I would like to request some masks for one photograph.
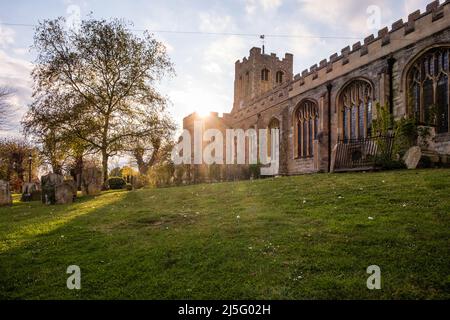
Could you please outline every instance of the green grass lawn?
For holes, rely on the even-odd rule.
[[[82,198],[74,205],[46,207],[39,203],[24,204],[16,201],[12,208],[0,208],[0,298],[9,299],[305,299],[450,299],[450,170],[429,170],[380,173],[300,176],[259,181],[202,185],[165,189],[152,189],[129,192],[107,192],[96,198]],[[382,272],[382,290],[371,291],[366,288],[366,268],[371,265],[379,265]],[[68,265],[80,265],[82,290],[69,291],[66,287]]]

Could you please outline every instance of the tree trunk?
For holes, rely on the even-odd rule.
[[[145,162],[143,158],[143,154],[141,153],[135,152],[135,158],[138,166],[139,172],[142,175],[146,175],[148,171],[148,166]]]
[[[77,156],[75,162],[76,162],[75,167],[75,178],[77,190],[81,191],[81,184],[83,168],[84,167],[83,160],[83,156],[81,155],[82,156]]]
[[[102,167],[103,185],[103,189],[105,190],[107,189],[108,173],[108,163],[109,157],[106,151],[107,150],[102,150]]]

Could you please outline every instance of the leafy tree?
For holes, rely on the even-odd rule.
[[[0,179],[13,182],[13,189],[17,191],[21,190],[22,183],[28,178],[29,162],[29,156],[32,155],[32,168],[33,170],[32,175],[36,176],[36,169],[41,165],[41,160],[37,152],[36,148],[26,141],[18,138],[2,138],[0,141]]]
[[[34,101],[24,122],[25,126],[32,132],[38,127],[44,128],[37,133],[47,134],[49,125],[56,127],[63,136],[78,139],[86,143],[89,149],[101,153],[104,182],[108,177],[108,159],[126,150],[128,141],[149,138],[161,123],[148,120],[160,119],[165,110],[167,99],[157,92],[154,86],[164,75],[173,73],[173,68],[163,45],[146,32],[140,37],[133,34],[123,20],[96,20],[92,18],[82,21],[80,29],[67,31],[64,18],[41,22],[36,29],[34,44],[37,55],[33,77],[35,84]]]
[[[109,176],[112,177],[122,177],[122,169],[120,167],[116,167],[110,171]]]
[[[173,121],[165,115],[156,115],[156,119],[149,118],[146,125],[150,128],[154,128],[148,137],[142,137],[132,138],[128,143],[129,148],[128,152],[134,157],[138,166],[139,172],[142,175],[146,175],[151,167],[165,160],[169,160],[169,156],[173,146],[173,135],[175,128]]]

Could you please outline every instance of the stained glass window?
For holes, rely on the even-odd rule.
[[[408,82],[409,98],[408,100],[410,112],[414,114],[419,123],[435,126],[438,133],[445,133],[449,132],[449,62],[450,47],[438,47],[428,51],[417,59],[411,68],[408,73]]]
[[[370,134],[370,130],[372,123],[372,103],[373,99],[372,94],[372,87],[369,82],[362,80],[355,80],[345,87],[340,95],[340,107],[343,115],[341,124],[343,136],[345,140],[351,139],[364,138]]]
[[[313,156],[313,150],[314,140],[317,139],[318,132],[319,126],[319,122],[318,109],[316,103],[310,100],[304,100],[299,106],[295,114],[295,118],[297,129],[297,133],[295,136],[297,147],[297,152],[296,157],[302,158],[309,157]]]

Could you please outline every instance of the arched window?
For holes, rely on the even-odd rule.
[[[270,72],[269,70],[265,68],[265,70],[264,68],[261,72],[261,80],[264,81],[269,81],[269,76]]]
[[[271,120],[268,127],[267,140],[267,153],[269,157],[271,157],[272,151],[272,131],[273,129],[277,129],[280,130],[280,123],[278,119],[275,118]]]
[[[350,83],[344,88],[339,97],[339,104],[342,116],[341,119],[341,126],[344,140],[364,138],[369,137],[371,133],[372,121],[373,95],[373,90],[371,84],[364,80],[355,80]]]
[[[414,63],[408,71],[407,77],[408,101],[409,112],[414,115],[418,123],[429,125],[435,125],[437,129],[437,133],[449,133],[449,80],[450,74],[449,65],[450,47],[438,47],[430,50],[420,56]]]
[[[300,104],[295,113],[294,118],[294,125],[295,133],[294,137],[295,155],[298,158],[302,158],[313,157],[313,143],[317,138],[319,127],[319,118],[318,109],[316,103],[310,100],[305,100]]]
[[[278,84],[282,84],[283,82],[284,73],[282,71],[278,71],[276,74],[276,83]]]

